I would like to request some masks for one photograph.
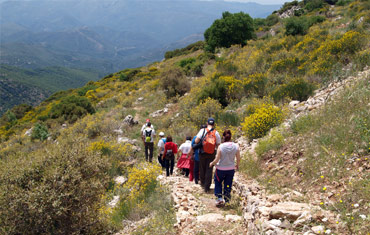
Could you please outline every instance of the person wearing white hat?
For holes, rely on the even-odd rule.
[[[162,162],[162,158],[164,151],[166,140],[164,132],[160,132],[159,134],[160,138],[157,145],[159,149],[159,152],[158,161],[162,167],[163,168],[165,168],[165,165],[163,160]]]

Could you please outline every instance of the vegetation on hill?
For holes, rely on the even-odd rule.
[[[36,105],[38,104],[53,93],[57,91],[80,87],[84,85],[91,80],[94,81],[98,80],[98,75],[97,71],[76,69],[61,67],[50,67],[39,69],[23,69],[11,66],[1,65],[0,68],[0,115],[13,107],[22,103],[26,103],[32,105]]]
[[[31,110],[25,106],[15,108],[2,117],[0,124],[0,211],[1,231],[12,234],[28,231],[36,233],[96,233],[119,230],[122,226],[122,220],[137,221],[148,215],[149,225],[140,229],[144,232],[163,234],[174,233],[172,203],[167,191],[159,186],[156,177],[160,170],[153,164],[141,164],[144,159],[142,151],[137,151],[142,142],[129,141],[138,139],[141,125],[126,125],[121,122],[128,114],[142,122],[149,117],[157,130],[173,136],[175,142],[182,143],[187,135],[194,135],[202,123],[210,116],[215,117],[218,130],[231,129],[234,137],[246,136],[251,140],[265,135],[272,128],[280,124],[290,114],[285,107],[292,100],[305,100],[318,88],[326,86],[329,82],[343,79],[360,71],[370,64],[369,35],[370,23],[370,4],[366,1],[353,1],[332,7],[325,1],[314,1],[298,2],[302,10],[299,17],[325,16],[325,21],[318,20],[302,33],[295,34],[287,33],[289,20],[282,19],[275,13],[266,18],[266,22],[254,20],[257,37],[248,41],[246,46],[235,45],[228,48],[215,48],[215,55],[201,50],[193,51],[193,47],[172,53],[166,60],[135,69],[127,69],[107,76],[97,82],[90,82],[81,88],[58,92]],[[257,160],[243,156],[242,163],[247,174],[258,179],[272,191],[292,188],[306,194],[302,200],[311,200],[332,188],[336,195],[328,201],[322,201],[322,206],[340,215],[336,233],[363,233],[369,225],[369,218],[363,219],[358,215],[368,210],[369,186],[368,160],[369,156],[369,82],[365,80],[350,88],[346,89],[339,100],[330,103],[321,111],[294,121],[289,131],[281,132],[277,129],[261,141],[257,151],[260,156]],[[277,172],[265,167],[269,150],[284,152],[290,146],[302,151],[304,161],[300,164],[287,165],[283,172]],[[112,179],[117,175],[128,177],[128,183],[121,185]],[[112,208],[107,204],[116,196],[120,196],[117,208]],[[283,165],[292,162],[291,158],[278,158],[275,163]],[[25,134],[32,126],[35,130],[35,138]],[[117,133],[126,137],[128,141],[117,141]],[[150,115],[167,107],[169,111],[154,115]],[[348,165],[354,156],[355,165]],[[337,186],[344,191],[335,192]]]

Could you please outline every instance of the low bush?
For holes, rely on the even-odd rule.
[[[191,76],[201,76],[202,74],[202,72],[203,62],[195,58],[191,57],[192,58],[187,58],[180,61],[178,64],[184,71],[186,75]]]
[[[49,117],[53,119],[60,119],[61,122],[67,121],[71,123],[74,123],[78,119],[88,114],[91,114],[95,112],[95,110],[87,98],[83,97],[73,96],[69,96],[64,98],[58,103],[53,105],[49,113]]]
[[[198,96],[198,103],[209,98],[216,100],[224,107],[226,107],[229,103],[228,98],[227,100],[228,88],[227,82],[223,79],[220,79],[220,75],[218,74],[214,76],[213,76],[208,84],[202,88],[202,90]]]
[[[106,174],[108,159],[89,152],[81,139],[68,139],[70,140],[59,141],[59,145],[49,145],[45,149],[31,153],[24,153],[20,152],[8,158],[7,162],[0,161],[0,232],[7,234],[95,234],[108,232],[107,228],[100,219],[98,210],[101,197],[109,180]]]
[[[111,215],[114,222],[119,225],[123,219],[138,220],[142,219],[150,213],[151,206],[147,203],[149,198],[156,190],[158,186],[157,177],[160,174],[161,170],[159,166],[151,164],[142,163],[128,171],[128,180],[120,191],[121,195],[121,199],[118,206],[113,210]]]
[[[288,99],[303,101],[308,99],[313,93],[315,89],[315,86],[311,83],[302,78],[295,78],[284,84],[279,86],[274,90],[273,89],[271,97],[272,96],[275,102],[283,100],[287,97]]]
[[[249,116],[247,116],[242,124],[242,129],[247,137],[250,139],[254,139],[262,137],[272,128],[278,125],[282,122],[284,117],[282,109],[273,105],[272,103],[266,102],[256,108],[254,113]]]
[[[209,117],[216,117],[221,112],[222,108],[221,104],[218,101],[211,98],[207,98],[194,108],[190,110],[190,119],[197,125],[195,126],[199,126],[202,124],[206,124],[207,121]]]
[[[37,139],[43,141],[47,139],[49,135],[48,130],[48,129],[45,125],[41,123],[38,123],[33,127],[31,135],[31,139],[33,140]]]
[[[165,93],[168,99],[169,98],[174,97],[178,95],[182,96],[183,95],[190,90],[190,83],[185,76],[184,72],[179,68],[174,68],[176,67],[163,71],[161,74],[161,86],[165,91]]]
[[[257,146],[255,150],[258,156],[260,156],[265,153],[271,150],[277,150],[284,145],[284,138],[282,134],[282,133],[277,130],[272,130],[270,134],[259,141]]]
[[[313,10],[322,8],[324,6],[325,2],[322,0],[304,0],[305,5],[305,9],[309,11],[313,11]]]
[[[288,18],[285,22],[285,27],[286,31],[285,34],[294,36],[297,35],[305,35],[307,31],[307,24],[306,20],[302,17],[294,17],[296,16]]]
[[[97,85],[92,84],[88,84],[83,87],[77,90],[78,95],[81,96],[85,96],[88,91],[90,90],[94,90],[99,87],[95,86]]]
[[[141,70],[139,69],[126,69],[122,71],[119,74],[119,80],[122,81],[131,81],[134,77],[137,74],[141,72]]]

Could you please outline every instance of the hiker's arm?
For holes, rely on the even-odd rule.
[[[196,137],[195,142],[195,144],[198,144],[199,143],[201,139],[198,137]]]
[[[236,166],[236,170],[240,169],[239,168],[240,160],[241,159],[240,156],[240,151],[238,148],[236,155],[236,161],[237,159]]]
[[[219,148],[217,151],[217,154],[215,160],[211,162],[209,166],[211,167],[217,164],[219,161],[221,157],[221,152]]]
[[[182,151],[181,153],[181,148],[177,153],[177,160],[181,157]]]

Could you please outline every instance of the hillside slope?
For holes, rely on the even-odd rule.
[[[370,63],[370,4],[366,1],[352,1],[332,6],[323,2],[315,6],[302,2],[289,3],[266,19],[259,20],[257,34],[261,37],[249,41],[245,47],[218,48],[214,54],[202,50],[204,43],[193,44],[183,49],[169,52],[166,60],[135,69],[125,69],[79,88],[56,93],[36,107],[30,110],[25,107],[15,107],[0,119],[0,193],[0,211],[1,229],[11,234],[27,231],[34,233],[111,233],[123,230],[132,233],[177,234],[185,228],[192,233],[208,233],[212,227],[206,225],[206,213],[229,213],[243,216],[241,222],[225,222],[225,228],[217,221],[218,233],[232,233],[233,229],[251,234],[256,232],[291,234],[367,234],[369,224],[369,194],[370,114],[368,109],[370,88],[368,67]],[[159,164],[144,163],[143,145],[140,139],[141,124],[149,117],[157,130],[173,136],[174,142],[181,144],[187,135],[192,136],[210,115],[216,118],[216,130],[231,129],[234,140],[240,144],[243,154],[240,171],[236,180],[232,207],[218,210],[212,207],[212,195],[201,194],[198,190],[164,185]],[[189,220],[179,217],[180,212],[186,214],[184,205],[191,206],[189,202],[209,206],[205,210],[189,207]],[[285,19],[278,17],[288,15],[293,6],[302,15]],[[290,18],[299,23],[299,33],[293,34]],[[166,180],[171,186],[171,181],[185,181],[177,176]]]

